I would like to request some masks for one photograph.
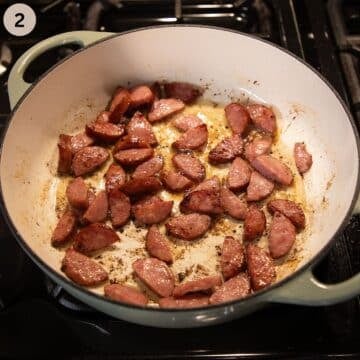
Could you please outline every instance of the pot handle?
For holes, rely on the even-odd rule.
[[[90,44],[114,34],[113,33],[89,31],[74,31],[56,35],[41,41],[26,51],[15,63],[9,75],[8,82],[8,90],[11,109],[13,109],[16,104],[22,96],[31,85],[32,84],[24,81],[23,76],[26,69],[34,59],[43,53],[52,48],[72,43],[85,47]]]

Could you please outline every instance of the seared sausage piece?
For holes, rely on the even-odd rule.
[[[110,113],[109,117],[109,121],[113,123],[119,123],[122,119],[123,116],[128,109],[130,105],[131,101],[130,94],[128,90],[122,88],[118,88],[114,94],[111,102],[109,108]]]
[[[193,191],[187,194],[183,199],[180,204],[180,210],[184,213],[195,212],[207,214],[221,214],[223,211],[221,205],[220,199],[220,195],[219,191],[198,190],[200,191]]]
[[[99,223],[93,223],[81,229],[76,235],[74,239],[74,249],[79,252],[88,255],[95,251],[102,249],[109,246],[117,241],[121,240],[115,231],[109,227],[103,224]]]
[[[61,216],[54,230],[52,235],[51,242],[53,246],[60,246],[64,244],[68,241],[75,229],[76,223],[76,218],[74,214],[70,211],[68,210]]]
[[[93,223],[102,222],[106,220],[108,211],[108,201],[107,196],[105,191],[100,191],[96,196],[91,202],[83,216],[84,220],[89,223]]]
[[[110,212],[111,222],[114,227],[119,227],[125,225],[130,217],[131,205],[130,200],[123,192],[118,189],[112,189],[108,194],[108,199]]]
[[[128,135],[125,135],[116,142],[113,150],[113,154],[114,154],[121,150],[134,149],[145,148],[149,148],[149,144],[143,140],[142,140],[138,138],[133,138]]]
[[[169,242],[163,234],[161,233],[156,225],[152,225],[149,229],[146,236],[146,249],[151,257],[155,257],[167,263],[173,263],[173,257],[171,252],[171,248]]]
[[[102,266],[95,261],[80,253],[71,248],[66,250],[65,256],[62,261],[62,265],[61,269],[71,280],[80,285],[85,286],[93,286],[98,285],[108,279],[108,275],[106,271],[102,267]]]
[[[254,290],[259,290],[264,288],[272,284],[276,279],[276,271],[273,262],[268,253],[256,245],[252,244],[248,244],[246,248],[246,258],[248,273],[250,277],[252,288]]]
[[[178,297],[183,296],[189,293],[211,290],[218,286],[222,284],[222,281],[221,276],[217,275],[212,275],[214,276],[209,276],[202,278],[185,282],[182,283],[176,286],[173,292],[173,297]]]
[[[183,115],[176,118],[172,123],[179,131],[185,132],[192,128],[198,127],[199,126],[203,124],[201,120],[195,115],[190,115],[192,114],[188,115]]]
[[[145,117],[141,112],[137,111],[133,116],[128,124],[126,128],[128,136],[130,137],[132,143],[144,143],[150,145],[150,146],[157,145],[157,140],[152,128],[151,124],[147,121]]]
[[[306,145],[303,143],[296,143],[294,146],[294,156],[296,165],[298,170],[300,174],[303,174],[309,170],[312,165],[312,155],[308,153],[306,149]]]
[[[227,188],[223,187],[220,191],[220,195],[221,205],[225,212],[232,217],[239,220],[244,220],[246,215],[247,209],[247,205],[246,201],[242,198],[240,198]]]
[[[117,152],[113,155],[116,160],[122,165],[127,166],[135,166],[149,159],[153,156],[154,152],[155,151],[151,148],[142,148],[138,149],[133,149],[121,150]]]
[[[151,110],[148,115],[148,119],[151,123],[157,121],[161,120],[182,110],[185,106],[185,105],[181,100],[169,98],[167,99],[162,99],[155,101],[154,100],[153,106]]]
[[[227,178],[227,187],[231,190],[235,191],[239,191],[241,190],[249,183],[251,174],[251,170],[249,166],[244,160],[239,157],[238,157],[233,160],[233,161],[229,170]]]
[[[207,295],[201,294],[191,294],[176,298],[172,297],[164,298],[159,299],[159,304],[160,308],[189,308],[204,307],[208,305],[209,303],[209,298]]]
[[[271,257],[275,259],[279,258],[287,254],[291,249],[295,241],[296,237],[296,232],[295,227],[289,219],[280,212],[275,212],[272,223],[270,228],[269,237],[269,248]]]
[[[103,111],[101,112],[100,112],[96,119],[96,122],[100,122],[98,123],[105,122],[110,122],[110,116],[111,112],[109,111]]]
[[[264,177],[254,170],[251,175],[249,184],[247,188],[247,193],[246,197],[247,201],[258,201],[263,199],[270,195],[274,189],[274,183]]]
[[[162,184],[160,180],[156,177],[152,176],[153,177],[132,179],[125,184],[123,188],[123,192],[128,195],[134,195],[151,193],[155,193],[161,189],[162,188]]]
[[[138,107],[152,103],[154,100],[154,95],[150,88],[148,86],[144,85],[140,85],[135,87],[130,90],[131,108],[138,108]]]
[[[114,189],[121,189],[124,185],[126,181],[126,174],[122,167],[119,165],[115,164],[111,164],[107,171],[105,175],[105,186],[107,193],[109,193]]]
[[[145,294],[133,287],[119,284],[108,284],[104,286],[104,293],[106,297],[112,300],[140,306],[144,306],[148,304],[148,299]]]
[[[143,178],[147,178],[155,175],[163,168],[164,162],[162,156],[158,155],[145,162],[141,164],[137,167],[132,175],[132,178],[137,179]]]
[[[84,131],[83,133],[79,133],[71,137],[71,149],[73,154],[85,147],[93,145],[94,141],[94,139],[86,134]]]
[[[159,296],[164,297],[168,297],[172,295],[174,289],[175,281],[174,277],[172,272],[166,264],[166,263],[162,261],[155,258],[148,258],[146,259],[142,259],[136,260],[133,264],[133,269],[136,275],[153,291]]]
[[[199,96],[200,96],[202,92],[199,87],[196,86],[188,83],[182,82],[172,82],[168,83],[164,83],[164,90],[167,98],[173,98],[181,100],[186,104],[190,104],[196,101]]]
[[[151,196],[153,197],[146,198],[140,201],[133,205],[132,211],[137,221],[143,224],[151,225],[152,224],[156,224],[161,222],[165,220],[171,213],[172,208],[173,204],[173,201],[165,201],[157,196]]]
[[[241,155],[243,151],[243,142],[240,135],[235,135],[226,138],[216,145],[216,147],[211,150],[208,157],[210,163],[213,164],[225,163],[231,161],[236,157]]]
[[[232,130],[233,134],[235,134],[242,135],[245,131],[250,121],[250,119],[249,114],[245,107],[240,104],[236,103],[231,103],[225,107],[225,116],[229,125]]]
[[[170,191],[175,192],[180,192],[191,187],[193,183],[193,182],[184,176],[177,172],[173,171],[172,171],[167,172],[162,174],[162,179],[166,188]]]
[[[63,134],[59,134],[58,149],[59,154],[58,167],[58,172],[61,174],[65,174],[70,173],[73,155],[71,144],[71,136]]]
[[[238,274],[244,265],[245,256],[244,255],[244,249],[240,241],[230,236],[226,236],[223,243],[221,256],[220,261],[221,269],[224,279],[230,278]]]
[[[286,216],[295,226],[301,229],[305,227],[305,215],[300,205],[292,201],[283,199],[275,199],[270,201],[267,205],[268,210],[272,213],[279,212]]]
[[[252,105],[248,105],[247,108],[248,112],[253,123],[257,128],[264,131],[269,134],[274,135],[276,131],[276,119],[272,109],[260,104],[254,104]]]
[[[192,193],[194,191],[219,191],[220,189],[220,181],[218,177],[216,176],[214,176],[210,178],[203,181],[196,186],[192,189],[191,188]]]
[[[250,241],[255,239],[261,236],[265,230],[266,224],[266,219],[263,211],[259,209],[256,205],[250,205],[246,214],[244,225],[244,240]]]
[[[172,159],[174,166],[184,175],[194,181],[198,182],[202,181],[205,177],[205,168],[199,159],[190,154],[176,154]]]
[[[240,299],[246,297],[251,291],[249,278],[244,272],[228,280],[219,287],[212,295],[209,300],[211,304],[218,304],[231,301]]]
[[[272,181],[278,182],[280,184],[289,186],[292,183],[293,177],[291,172],[289,168],[279,160],[269,155],[261,155],[252,160],[251,164],[260,174]]]
[[[193,213],[195,214],[180,215],[172,218],[165,224],[168,233],[173,236],[182,239],[187,240],[191,240],[195,239],[204,235],[209,228],[211,223],[210,216]]]
[[[95,146],[89,146],[83,148],[77,152],[74,156],[72,163],[72,169],[75,175],[76,176],[80,176],[88,174],[92,172],[98,168],[108,160],[109,156],[108,151],[101,147]]]
[[[89,135],[94,137],[100,140],[108,143],[112,143],[114,142],[124,134],[125,129],[124,125],[118,125],[108,122],[93,122],[87,125],[86,126],[86,130]]]
[[[245,157],[249,162],[253,161],[256,157],[265,154],[269,154],[272,143],[272,141],[270,137],[264,137],[262,138],[257,138],[252,141],[245,146],[245,154],[244,152]]]
[[[71,181],[67,187],[66,192],[67,199],[71,206],[78,209],[83,209],[87,208],[89,204],[88,197],[88,191],[89,191],[87,186],[83,179],[80,177],[78,177]]]
[[[203,124],[188,130],[180,136],[178,140],[173,143],[173,147],[178,150],[192,150],[197,149],[201,147],[207,143],[208,137],[208,132],[206,124]]]

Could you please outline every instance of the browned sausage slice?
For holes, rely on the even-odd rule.
[[[96,122],[110,122],[110,118],[111,112],[109,111],[104,111],[100,112],[96,119]]]
[[[182,110],[185,106],[185,105],[181,100],[169,98],[167,99],[162,99],[155,101],[154,101],[152,110],[150,111],[148,115],[148,119],[151,123],[157,121],[161,120]]]
[[[223,243],[221,256],[220,259],[220,263],[221,269],[224,279],[230,278],[238,274],[244,265],[245,256],[244,255],[244,249],[240,241],[230,236],[226,236]]]
[[[276,119],[272,109],[260,104],[255,104],[247,106],[248,112],[253,123],[257,128],[266,132],[272,135],[274,135],[276,131]]]
[[[182,297],[176,298],[172,297],[164,298],[159,299],[159,304],[160,308],[189,308],[204,307],[208,305],[209,303],[209,298],[207,295],[201,294],[190,294]]]
[[[81,149],[85,147],[93,145],[94,141],[94,139],[86,134],[84,131],[83,133],[79,133],[71,137],[71,149],[73,154],[74,154]]]
[[[188,240],[193,240],[204,235],[209,228],[211,223],[210,217],[206,215],[198,214],[194,213],[194,214],[181,215],[171,218],[166,224],[166,228],[168,233],[173,236],[181,239]]]
[[[157,145],[157,140],[152,128],[151,124],[147,121],[145,117],[141,112],[137,111],[133,116],[128,124],[126,128],[127,129],[127,133],[130,138],[132,143],[145,143],[151,146]]]
[[[269,155],[261,155],[252,160],[251,164],[260,174],[272,181],[278,182],[280,184],[289,186],[293,182],[293,177],[290,169],[284,164],[279,160]]]
[[[142,140],[138,138],[133,138],[128,135],[125,135],[116,142],[113,150],[113,154],[114,154],[121,150],[134,149],[145,148],[149,148],[149,144],[143,140]]]
[[[107,171],[105,175],[105,186],[107,193],[108,193],[115,189],[121,189],[124,185],[126,181],[126,174],[122,167],[119,165],[115,164],[111,164]]]
[[[112,143],[114,142],[124,134],[125,129],[124,125],[118,125],[108,122],[93,122],[91,123],[86,125],[86,130],[89,135],[94,137],[100,140],[108,143]]]
[[[295,226],[301,229],[305,227],[305,215],[300,205],[292,201],[283,199],[275,199],[270,201],[267,205],[268,210],[272,213],[277,211],[281,213],[287,217]]]
[[[73,154],[71,144],[71,136],[63,134],[59,134],[58,149],[59,154],[58,165],[58,172],[61,174],[65,174],[70,172],[71,171],[71,167],[73,156]]]
[[[172,82],[168,83],[164,83],[164,90],[167,98],[173,98],[181,100],[186,104],[190,104],[196,101],[197,99],[202,93],[201,89],[199,87],[189,83],[181,82]]]
[[[114,227],[119,227],[125,225],[130,217],[131,207],[130,200],[123,192],[118,189],[112,189],[108,194],[108,199],[110,211],[111,222]]]
[[[275,212],[272,223],[270,228],[269,237],[269,248],[271,257],[275,259],[279,258],[287,254],[291,249],[294,243],[296,238],[296,234],[295,227],[289,219],[285,216],[279,212]]]
[[[148,299],[145,294],[133,287],[119,284],[108,284],[104,286],[104,293],[106,297],[112,300],[140,306],[144,306],[148,304]]]
[[[72,163],[72,169],[75,175],[76,176],[80,176],[88,174],[94,171],[107,161],[109,157],[109,154],[107,150],[101,147],[97,146],[89,146],[83,148],[77,152],[74,156]]]
[[[198,182],[202,181],[205,177],[206,173],[205,172],[205,168],[199,159],[190,154],[176,154],[172,159],[174,166],[184,175],[194,181]]]
[[[221,214],[223,211],[221,205],[220,199],[220,195],[219,191],[198,190],[200,191],[193,191],[184,196],[184,197],[180,204],[180,210],[184,213],[195,212],[207,214]]]
[[[138,107],[152,103],[154,100],[154,95],[150,88],[148,86],[144,85],[140,85],[135,87],[130,90],[131,108],[138,108]]]
[[[79,209],[83,209],[87,208],[89,204],[88,197],[88,188],[85,182],[81,177],[77,177],[68,184],[66,191],[66,195],[69,202],[72,207]]]
[[[173,201],[165,201],[157,196],[151,196],[153,197],[146,198],[140,201],[133,205],[132,211],[137,221],[143,224],[151,225],[152,224],[156,224],[161,222],[165,220],[171,213],[172,208],[173,204]]]
[[[123,116],[128,109],[130,105],[131,101],[130,94],[128,90],[122,88],[118,88],[114,94],[111,102],[109,108],[110,113],[109,117],[109,121],[113,123],[119,123],[122,119]]]
[[[93,223],[81,229],[76,235],[74,239],[74,249],[79,252],[88,255],[95,251],[102,249],[120,240],[119,236],[117,234],[114,230],[107,226],[103,224],[99,223]]]
[[[62,261],[62,265],[61,269],[71,280],[80,285],[85,286],[93,286],[98,285],[108,279],[108,275],[106,271],[102,267],[102,266],[95,261],[80,253],[70,248],[66,250],[65,256]]]
[[[217,275],[211,275],[213,276],[209,276],[202,278],[185,282],[180,284],[176,286],[173,292],[173,297],[178,297],[183,296],[189,293],[204,291],[211,290],[218,286],[222,284],[222,281],[221,276]]]
[[[229,170],[229,172],[227,178],[227,185],[229,189],[235,191],[239,191],[241,190],[249,183],[251,174],[251,170],[249,166],[244,160],[239,157],[238,157],[233,160],[233,161]]]
[[[247,205],[246,201],[242,198],[240,198],[224,186],[220,191],[220,195],[221,205],[225,212],[232,217],[239,220],[244,220],[246,215],[247,209]]]
[[[162,188],[162,184],[160,180],[156,177],[152,176],[153,177],[132,179],[125,184],[123,188],[123,192],[128,195],[134,195],[151,193],[155,193],[161,189]]]
[[[153,156],[154,152],[155,151],[151,148],[142,148],[138,149],[133,149],[121,150],[117,152],[114,154],[114,158],[122,165],[127,166],[135,166],[149,159]]]
[[[228,137],[223,140],[212,149],[209,153],[209,162],[212,164],[226,163],[232,160],[236,157],[241,155],[243,151],[243,141],[239,135],[233,135],[232,137]]]
[[[183,115],[176,118],[172,123],[177,129],[183,132],[185,132],[192,128],[194,128],[203,124],[201,120],[195,115],[190,115],[192,114],[188,115]]]
[[[274,189],[274,183],[267,179],[261,175],[256,171],[253,171],[251,175],[249,184],[247,188],[247,193],[246,197],[247,201],[258,201],[263,199],[270,195]]]
[[[155,257],[165,262],[169,263],[173,263],[173,258],[170,245],[168,239],[161,233],[156,225],[152,225],[149,229],[146,236],[146,248],[151,257]]]
[[[255,239],[261,236],[265,230],[266,224],[266,219],[263,211],[259,209],[256,205],[250,205],[246,214],[244,225],[244,240],[250,241]]]
[[[137,167],[132,175],[132,178],[137,179],[150,177],[155,175],[159,172],[160,172],[163,167],[164,163],[162,156],[158,155],[145,162],[141,164]]]
[[[155,258],[149,258],[145,259],[141,259],[137,260],[133,263],[133,269],[136,275],[153,291],[158,295],[162,297],[168,297],[172,295],[174,289],[175,281],[174,277],[172,272],[166,264],[166,263]]]
[[[175,192],[180,192],[191,187],[193,184],[193,182],[184,176],[177,172],[173,171],[169,171],[162,174],[162,179],[166,188],[170,191]]]
[[[70,238],[75,229],[76,223],[76,218],[74,214],[70,211],[68,210],[61,216],[54,230],[51,238],[51,242],[53,246],[60,246],[66,243]]]
[[[252,161],[258,156],[265,154],[269,154],[272,143],[272,141],[270,137],[264,137],[262,138],[257,138],[252,141],[245,146],[245,152],[244,154],[246,159],[251,162]]]
[[[303,174],[309,170],[312,165],[313,161],[312,160],[312,155],[308,153],[306,149],[306,145],[303,143],[296,143],[294,146],[294,156],[296,165],[298,170],[300,174]]]
[[[249,113],[248,112],[245,107],[240,104],[236,103],[231,103],[225,107],[225,116],[229,125],[232,130],[234,134],[242,135],[245,131],[250,121]]]
[[[252,244],[248,244],[246,248],[246,257],[247,265],[253,291],[254,290],[259,290],[264,288],[270,285],[275,281],[276,277],[276,271],[273,262],[268,253],[256,245]]]
[[[209,300],[211,304],[217,304],[221,303],[240,299],[246,297],[251,291],[249,278],[244,272],[228,280],[217,289],[212,295]]]
[[[100,191],[96,196],[90,203],[90,204],[83,216],[83,218],[86,222],[91,223],[102,222],[106,220],[108,211],[108,201],[107,196],[105,191]]]
[[[207,143],[208,137],[208,132],[206,124],[203,124],[188,130],[180,136],[178,140],[173,143],[173,147],[178,150],[192,150],[197,149],[201,147]]]
[[[220,191],[220,181],[218,177],[216,176],[214,176],[210,178],[203,181],[193,188],[191,191]]]

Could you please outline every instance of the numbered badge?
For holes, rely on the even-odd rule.
[[[26,4],[20,3],[16,3],[7,8],[3,16],[3,22],[4,26],[8,32],[12,35],[17,36],[23,36],[27,35],[31,33],[35,27],[36,23],[36,15],[32,8]]]

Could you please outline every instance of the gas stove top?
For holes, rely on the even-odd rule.
[[[233,358],[302,358],[343,357],[360,358],[360,298],[339,305],[322,308],[312,308],[296,306],[273,306],[231,323],[208,328],[179,330],[155,329],[134,325],[110,318],[93,310],[73,298],[46,277],[19,248],[0,216],[0,358],[39,358],[49,354],[59,357],[86,358],[111,357],[142,358],[206,358],[210,357]],[[6,88],[9,70],[19,56],[27,49],[42,39],[61,32],[82,29],[117,32],[150,25],[163,24],[195,24],[216,25],[254,34],[286,48],[307,61],[328,78],[351,109],[357,124],[360,125],[360,83],[359,79],[360,5],[356,0],[335,0],[323,1],[301,0],[217,0],[161,0],[146,1],[140,0],[85,0],[81,1],[61,0],[42,0],[30,2],[38,17],[36,29],[23,38],[15,38],[0,27],[0,132],[10,113]],[[338,282],[360,271],[360,217],[353,217],[347,228],[338,238],[332,250],[317,268],[317,276],[325,282]],[[76,45],[56,48],[36,59],[25,74],[25,79],[31,82],[55,63],[77,49]],[[0,14],[13,2],[3,1],[0,6]]]

